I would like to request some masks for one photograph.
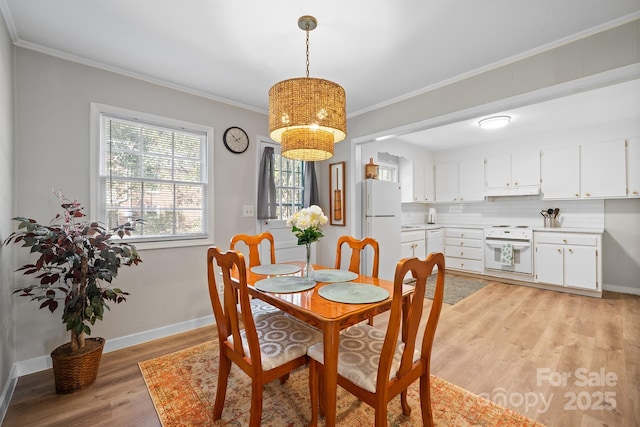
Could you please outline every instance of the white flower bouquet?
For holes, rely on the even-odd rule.
[[[308,245],[319,240],[324,235],[318,226],[324,225],[328,222],[328,218],[324,214],[321,208],[316,204],[295,213],[294,215],[287,220],[287,226],[292,227],[292,231],[296,236],[298,240],[298,245]]]

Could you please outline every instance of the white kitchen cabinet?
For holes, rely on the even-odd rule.
[[[399,179],[401,187],[401,202],[405,203],[416,202],[422,202],[424,197],[424,166],[422,161],[418,160],[411,160],[402,156],[399,161]]]
[[[570,146],[561,148],[543,151],[541,159],[541,175],[542,179],[541,188],[544,199],[575,199],[580,197],[580,146]]]
[[[424,201],[429,202],[435,201],[435,186],[434,165],[432,161],[424,161]]]
[[[640,138],[632,138],[627,141],[627,162],[628,196],[633,197],[640,197]]]
[[[458,162],[451,162],[447,163],[435,164],[435,197],[437,201],[458,201]]]
[[[483,183],[484,169],[484,161],[481,159],[473,159],[475,160],[460,161],[458,167],[458,173],[459,201],[480,201],[484,199],[484,187]]]
[[[535,248],[535,282],[585,290],[601,291],[599,283],[601,282],[601,260],[599,256],[601,245],[600,237],[596,234],[540,232],[534,232]]]
[[[581,197],[586,198],[625,197],[627,188],[626,183],[626,152],[624,140],[618,140],[605,142],[582,145],[580,148],[580,177]]]
[[[560,199],[625,197],[627,193],[627,180],[626,145],[624,139],[544,151],[542,158],[542,189],[545,199]]]
[[[417,257],[423,260],[426,256],[425,230],[410,230],[410,231],[401,231],[401,258],[408,258]]]
[[[484,178],[484,163],[482,159],[453,162],[438,164],[435,165],[435,186],[436,190],[435,197],[437,201],[480,201],[484,199],[484,190],[483,186]]]
[[[482,273],[483,269],[483,252],[482,248],[483,240],[483,229],[451,228],[445,228],[444,235],[444,244],[445,264],[447,269],[468,271],[478,273]]]
[[[538,150],[534,152],[518,153],[487,158],[485,162],[486,192],[486,196],[518,194],[538,194],[540,186],[540,154]]]

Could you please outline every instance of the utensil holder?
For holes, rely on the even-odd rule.
[[[544,227],[547,228],[551,228],[555,227],[555,219],[550,217],[545,217],[544,220]]]

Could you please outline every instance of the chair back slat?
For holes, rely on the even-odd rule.
[[[249,249],[249,266],[250,268],[261,264],[259,249],[263,241],[267,240],[270,245],[270,260],[271,264],[276,264],[275,249],[275,244],[273,235],[269,232],[264,232],[257,235],[238,234],[232,237],[230,244],[230,249],[234,251],[236,246],[239,242],[243,242]]]
[[[371,246],[373,253],[373,263],[371,275],[373,277],[378,277],[379,265],[379,244],[374,238],[368,237],[359,240],[350,236],[340,236],[337,243],[335,267],[337,269],[341,269],[342,253],[342,246],[346,243],[351,249],[351,254],[348,270],[360,275],[361,253],[367,246]]]

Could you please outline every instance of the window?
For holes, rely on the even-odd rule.
[[[398,182],[397,175],[397,169],[398,169],[397,165],[381,163],[381,161],[378,166],[378,180]]]
[[[304,183],[304,167],[302,161],[293,160],[285,158],[278,152],[274,156],[274,174],[276,189],[276,195],[277,205],[276,210],[278,217],[277,219],[286,220],[303,207]]]
[[[94,104],[95,110],[92,114],[99,123],[99,170],[97,178],[98,198],[96,203],[99,219],[108,228],[138,218],[145,220],[132,235],[135,240],[142,242],[200,239],[208,237],[209,210],[208,205],[208,166],[207,147],[212,135],[212,129],[205,127]]]

